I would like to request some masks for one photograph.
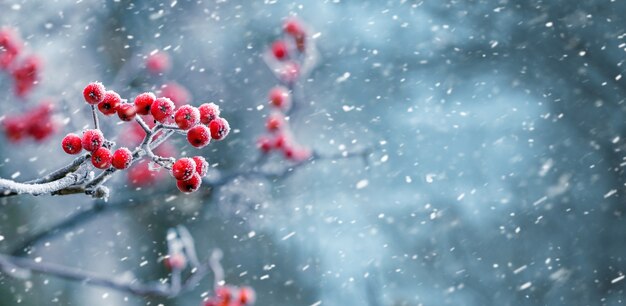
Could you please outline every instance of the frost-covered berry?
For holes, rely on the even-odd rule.
[[[244,286],[239,289],[239,294],[238,299],[242,306],[243,305],[250,305],[254,303],[256,298],[255,291],[250,287]]]
[[[132,160],[132,153],[128,148],[124,147],[123,147],[116,150],[115,151],[112,156],[112,160],[111,163],[114,168],[121,170],[126,169],[129,167]]]
[[[287,55],[287,46],[285,42],[281,40],[278,40],[273,43],[271,47],[273,56],[279,60],[283,60]]]
[[[219,141],[223,139],[227,136],[230,131],[230,127],[228,121],[222,118],[219,117],[210,122],[209,126],[211,134],[211,138]]]
[[[99,104],[98,102],[98,108],[103,114],[108,116],[112,115],[117,112],[117,107],[121,104],[121,99],[120,95],[113,91],[106,91],[106,92],[103,99]]]
[[[204,103],[198,107],[198,109],[200,113],[200,119],[201,123],[208,125],[209,123],[220,115],[220,111],[219,106],[213,103]]]
[[[197,191],[201,185],[202,181],[202,179],[198,173],[194,173],[192,177],[190,179],[186,180],[177,180],[177,186],[180,191],[185,193],[189,193]]]
[[[155,120],[162,123],[166,122],[169,117],[174,113],[175,106],[173,102],[168,98],[162,97],[155,100],[152,104],[150,108],[150,112]]]
[[[201,148],[209,144],[211,138],[211,134],[210,129],[203,125],[196,125],[196,126],[187,131],[187,139],[189,143],[193,146],[197,148]]]
[[[112,159],[112,155],[109,149],[108,149],[104,147],[100,147],[94,152],[91,158],[92,163],[96,168],[101,169],[106,169],[110,167],[111,165]]]
[[[104,142],[104,137],[101,131],[96,129],[89,129],[84,132],[82,139],[82,147],[86,150],[92,152],[96,150],[102,146]]]
[[[200,113],[198,109],[190,105],[184,105],[177,110],[175,114],[175,121],[178,127],[183,130],[187,130],[199,123],[200,117]]]
[[[172,176],[178,180],[187,180],[191,178],[196,172],[196,165],[195,161],[191,158],[182,158],[173,163],[171,172]]]
[[[273,114],[267,119],[266,124],[266,126],[267,130],[271,132],[275,132],[281,129],[284,125],[284,120],[281,114]]]
[[[261,152],[265,153],[269,153],[271,150],[273,146],[272,140],[269,137],[265,136],[260,136],[257,141],[257,146]]]
[[[105,89],[105,88],[101,83],[97,82],[92,82],[85,87],[83,91],[83,95],[85,100],[88,104],[95,105],[99,103],[104,99],[106,90]]]
[[[150,112],[151,105],[155,102],[156,98],[154,94],[149,92],[145,92],[145,93],[140,94],[135,98],[134,103],[136,107],[137,113],[137,114],[144,115],[148,115]]]
[[[82,143],[81,139],[78,135],[73,133],[69,133],[63,138],[62,143],[62,147],[65,152],[69,154],[78,154],[82,149]]]
[[[291,101],[288,89],[282,86],[278,86],[271,89],[268,96],[269,96],[270,104],[275,107],[284,110],[289,109]]]
[[[120,104],[117,108],[117,113],[119,118],[123,121],[131,121],[135,118],[136,114],[136,108],[134,104],[133,104],[123,103],[125,104]]]
[[[201,156],[194,156],[192,159],[195,161],[196,165],[196,173],[197,173],[202,177],[206,176],[207,172],[208,174],[208,169],[209,165],[205,158]]]

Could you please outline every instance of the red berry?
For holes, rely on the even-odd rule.
[[[184,268],[186,265],[186,260],[185,256],[181,253],[176,253],[171,255],[170,255],[163,260],[164,264],[169,270],[173,270],[175,269],[179,270]]]
[[[282,115],[276,114],[272,114],[267,120],[266,122],[266,126],[267,130],[271,132],[275,132],[279,130],[283,127],[284,123],[284,119],[283,119]]]
[[[270,152],[272,148],[272,142],[270,138],[266,136],[261,136],[257,141],[257,147],[262,151],[260,152],[266,153]]]
[[[274,140],[274,147],[278,149],[282,149],[284,147],[289,143],[289,139],[287,135],[283,133],[281,133],[277,135]]]
[[[10,67],[13,62],[17,57],[21,51],[22,47],[22,43],[18,36],[13,29],[9,28],[2,28],[0,31],[0,69],[6,69]]]
[[[3,125],[7,138],[12,142],[18,142],[24,138],[27,126],[26,122],[23,121],[22,118],[15,117],[13,118],[7,118],[3,121]]]
[[[140,187],[145,186],[153,184],[163,177],[163,172],[151,171],[149,167],[149,162],[145,160],[137,163],[127,170],[127,176],[128,180],[133,186]]]
[[[112,156],[110,150],[104,147],[99,147],[93,154],[91,158],[92,163],[96,168],[101,169],[106,169],[110,167],[111,166]]]
[[[304,32],[303,28],[301,24],[297,19],[293,18],[291,18],[286,21],[283,26],[283,30],[288,34],[292,35],[293,36],[300,36],[304,34]]]
[[[131,121],[135,118],[136,114],[136,108],[134,104],[130,104],[124,103],[126,104],[120,104],[117,108],[117,113],[119,118],[123,121]]]
[[[121,102],[121,97],[116,92],[112,91],[106,91],[106,92],[103,99],[98,105],[98,109],[105,115],[109,116],[113,114],[117,111],[117,108]]]
[[[134,104],[135,104],[137,113],[141,115],[148,115],[150,112],[151,105],[155,102],[156,98],[156,96],[152,93],[147,92],[139,95],[135,97]]]
[[[164,123],[174,112],[175,106],[173,102],[168,98],[162,97],[157,99],[153,102],[151,106],[150,111],[154,119],[159,122]]]
[[[187,139],[190,144],[195,147],[200,148],[204,147],[204,146],[208,145],[211,139],[211,131],[206,126],[202,125],[197,125],[190,129],[187,133]]]
[[[239,291],[239,302],[243,305],[247,305],[252,304],[255,302],[255,298],[256,298],[254,289],[250,287],[244,286],[246,287],[241,287]]]
[[[192,159],[195,161],[196,165],[196,173],[197,173],[202,177],[206,176],[206,173],[207,175],[209,165],[205,158],[201,156],[194,156]]]
[[[194,173],[192,177],[190,179],[186,180],[177,180],[177,186],[180,191],[185,193],[189,193],[197,191],[201,185],[202,181],[202,179],[198,173]]]
[[[81,139],[78,135],[73,133],[69,133],[63,138],[62,143],[62,147],[65,152],[69,154],[78,154],[82,149]]]
[[[97,82],[92,82],[85,87],[83,91],[83,95],[85,100],[88,104],[94,105],[100,103],[104,99],[105,93],[105,88],[101,83]]]
[[[184,105],[177,110],[175,114],[175,121],[179,128],[184,129],[182,130],[187,130],[199,123],[200,118],[200,114],[197,108],[189,105]]]
[[[225,286],[220,286],[215,289],[215,297],[222,302],[226,304],[230,303],[230,302],[233,298],[233,292],[232,288]]]
[[[89,129],[84,132],[82,139],[82,147],[86,150],[92,152],[96,150],[102,146],[104,142],[104,138],[102,132],[99,130],[93,129]]]
[[[273,54],[276,58],[280,60],[284,59],[287,55],[287,47],[284,41],[280,40],[273,42],[271,49]]]
[[[201,123],[206,124],[208,125],[209,123],[220,115],[220,111],[219,106],[213,103],[205,103],[201,105],[200,105],[198,109],[200,113],[200,119]]]
[[[229,122],[222,118],[217,117],[219,118],[217,118],[210,122],[209,126],[211,134],[212,139],[219,140],[221,140],[225,138],[228,134],[230,130]]]
[[[156,52],[156,53],[149,55],[146,61],[146,66],[148,70],[152,73],[157,74],[164,72],[170,68],[171,64],[170,59],[167,53],[161,52]]]
[[[30,56],[23,60],[22,60],[18,67],[17,67],[11,72],[16,82],[15,85],[16,94],[19,96],[23,96],[27,94],[34,86],[37,82],[39,77],[39,72],[41,68],[41,61],[38,57],[34,56]]]
[[[181,158],[173,164],[171,172],[174,178],[178,180],[186,180],[190,179],[196,172],[196,165],[195,161],[191,158]]]
[[[287,89],[286,88],[281,86],[277,86],[277,87],[272,88],[269,93],[269,96],[270,104],[275,107],[284,110],[289,108],[291,102],[289,93]]]
[[[161,92],[160,97],[164,97],[168,98],[173,101],[176,106],[179,106],[188,103],[191,99],[191,94],[184,86],[179,84],[175,82],[170,82],[165,84],[160,88],[162,88]]]
[[[119,170],[126,169],[130,166],[132,159],[132,152],[127,148],[123,147],[118,149],[113,153],[111,162],[112,166]]]

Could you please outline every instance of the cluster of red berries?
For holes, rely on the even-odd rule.
[[[40,59],[37,56],[24,54],[22,41],[15,32],[15,31],[9,28],[0,29],[0,70],[5,70],[10,74],[14,81],[14,89],[17,96],[22,97],[31,91],[38,80],[42,64]]]
[[[285,35],[285,38],[279,39],[272,43],[270,50],[273,57],[279,62],[278,71],[282,80],[289,83],[293,82],[300,76],[300,65],[297,59],[306,52],[306,46],[307,32],[304,25],[298,20],[294,18],[291,18],[286,21],[283,26],[283,31]]]
[[[82,92],[86,102],[91,105],[97,105],[98,110],[105,115],[110,116],[116,113],[121,121],[131,121],[138,115],[151,115],[155,121],[165,125],[173,121],[176,125],[170,126],[187,132],[187,139],[192,146],[200,148],[206,146],[211,139],[218,140],[224,139],[230,131],[229,123],[219,116],[221,111],[218,106],[212,103],[206,103],[197,108],[190,105],[184,105],[176,110],[172,101],[167,98],[156,98],[153,93],[144,93],[137,95],[133,103],[127,103],[114,91],[107,91],[101,83],[94,82],[87,85]],[[133,161],[133,153],[127,148],[123,147],[111,152],[109,144],[99,129],[90,129],[83,132],[82,137],[73,133],[68,134],[62,141],[62,149],[69,154],[77,154],[84,150],[91,152],[91,162],[97,169],[107,169],[111,167],[121,170],[128,168]],[[177,187],[184,192],[194,192],[201,186],[202,178],[208,171],[208,163],[202,156],[196,156],[192,158],[181,158],[171,164],[172,175],[177,181]]]
[[[21,115],[13,115],[4,119],[2,123],[4,131],[8,139],[13,142],[17,142],[27,138],[31,138],[37,141],[42,141],[46,139],[57,130],[58,125],[52,116],[53,104],[48,101],[44,101],[39,105]]]
[[[203,306],[241,306],[250,305],[254,304],[256,297],[254,289],[246,286],[242,287],[226,286],[218,286],[215,291],[215,296],[210,298],[203,302]]]
[[[294,141],[287,122],[284,111],[288,109],[291,103],[290,95],[288,90],[281,85],[270,90],[269,97],[270,105],[275,109],[268,117],[265,126],[270,135],[263,135],[258,138],[257,144],[259,149],[262,153],[267,154],[274,150],[281,151],[285,158],[294,161],[300,161],[308,159],[311,154],[310,150],[298,146]]]

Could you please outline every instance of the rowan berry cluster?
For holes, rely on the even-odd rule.
[[[166,130],[175,130],[186,134],[188,142],[194,147],[201,148],[207,145],[212,139],[221,140],[225,138],[230,130],[228,122],[219,116],[221,111],[218,106],[212,103],[206,103],[197,108],[190,105],[184,105],[177,109],[172,101],[167,98],[158,98],[152,93],[147,92],[137,95],[131,104],[119,96],[116,92],[107,89],[100,83],[94,82],[87,85],[82,92],[86,103],[96,107],[103,115],[110,116],[115,114],[123,121],[137,120],[138,125],[144,124],[147,130],[147,125],[137,115],[151,116],[158,126],[151,129],[152,133],[162,133],[161,129]],[[137,157],[127,147],[121,147],[111,152],[112,142],[106,140],[100,129],[86,129],[81,136],[73,133],[68,134],[62,141],[62,149],[69,154],[77,154],[84,150],[91,152],[91,162],[97,169],[108,169],[112,167],[119,170],[127,169]],[[153,161],[170,170],[172,175],[177,181],[177,188],[186,193],[196,191],[202,183],[202,177],[206,175],[208,170],[208,163],[202,156],[195,156],[191,158],[181,158],[177,160],[154,155],[148,145],[153,135],[146,135],[145,146],[139,149],[147,150]]]
[[[289,19],[284,23],[283,28],[285,38],[275,41],[271,46],[271,52],[273,57],[281,63],[277,72],[282,82],[288,86],[277,86],[271,89],[268,94],[269,104],[273,110],[266,120],[265,126],[268,133],[259,137],[257,143],[258,147],[262,153],[267,154],[274,150],[282,152],[285,158],[294,161],[300,161],[308,159],[311,154],[310,150],[300,147],[294,140],[288,124],[288,114],[291,109],[293,101],[292,94],[293,82],[300,77],[300,62],[306,54],[306,33],[305,28],[300,21],[293,19]]]
[[[36,55],[28,54],[24,51],[23,44],[21,40],[13,29],[3,27],[0,31],[0,70],[4,70],[10,74],[14,82],[14,88],[15,94],[19,97],[23,97],[31,91],[38,80],[42,64],[40,59]]]
[[[209,300],[204,301],[203,306],[241,306],[250,305],[254,304],[256,296],[255,295],[255,291],[250,287],[220,286],[215,289],[215,296],[208,299]]]
[[[4,119],[2,123],[4,131],[8,139],[12,142],[18,142],[26,138],[31,138],[37,141],[43,141],[55,132],[58,127],[56,120],[54,120],[52,111],[55,106],[49,101],[44,101],[36,107],[27,111],[23,114],[19,115],[12,115]]]
[[[278,61],[277,67],[276,69],[281,80],[287,83],[293,83],[299,78],[302,66],[299,59],[304,55],[307,49],[307,34],[306,27],[298,20],[294,18],[290,18],[284,23],[283,28],[284,37],[273,42],[270,47],[272,58]]]

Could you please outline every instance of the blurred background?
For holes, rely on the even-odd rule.
[[[626,225],[623,214],[625,105],[624,55],[626,50],[626,4],[622,1],[509,0],[493,1],[121,1],[0,1],[0,25],[18,30],[27,51],[41,58],[40,80],[27,96],[17,97],[10,74],[0,73],[0,113],[3,119],[38,105],[44,99],[52,100],[57,131],[44,140],[9,141],[5,132],[0,140],[0,177],[28,181],[71,161],[59,146],[62,136],[89,126],[91,118],[82,98],[82,87],[96,79],[128,98],[144,90],[163,91],[162,85],[175,81],[186,88],[191,105],[215,100],[234,129],[226,140],[212,143],[201,151],[216,174],[243,171],[259,154],[255,139],[264,133],[268,90],[278,83],[263,58],[289,15],[305,22],[319,54],[316,66],[298,83],[299,107],[290,125],[299,144],[324,154],[374,147],[366,161],[356,158],[321,160],[303,165],[284,178],[244,177],[200,194],[181,195],[169,178],[138,187],[121,174],[107,184],[112,192],[107,202],[82,195],[1,198],[0,203],[0,251],[116,277],[132,275],[147,282],[168,278],[160,259],[166,252],[165,234],[169,227],[184,224],[195,238],[199,256],[206,259],[213,248],[223,249],[226,283],[254,287],[259,305],[623,305]],[[195,290],[171,299],[141,297],[39,274],[21,280],[0,273],[0,305],[198,305],[213,285],[210,275]],[[144,72],[143,61],[157,50],[170,56],[171,70],[154,76]],[[116,120],[102,119],[106,136],[125,135],[124,127]],[[198,153],[179,136],[170,142],[177,156]],[[54,225],[83,211],[103,211],[60,229]],[[274,155],[272,165],[289,167],[289,162]],[[43,235],[36,244],[21,248],[33,235]]]

